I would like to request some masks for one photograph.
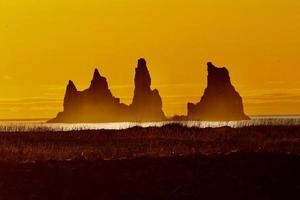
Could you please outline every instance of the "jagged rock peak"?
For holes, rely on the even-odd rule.
[[[151,83],[151,79],[147,66],[145,59],[141,58],[138,61],[138,65],[135,71],[136,71],[135,76],[135,85],[136,89],[146,90],[150,90]]]
[[[66,90],[64,100],[64,110],[70,111],[68,110],[72,109],[73,104],[73,100],[78,94],[77,88],[76,87],[72,80],[69,80]]]
[[[144,58],[140,58],[138,61],[138,67],[146,67],[146,60]]]
[[[134,95],[132,103],[130,107],[132,110],[134,118],[137,121],[151,121],[164,120],[165,116],[162,110],[162,102],[161,98],[157,89],[151,90],[151,79],[150,74],[147,68],[146,60],[142,58],[138,60],[138,64],[136,68],[135,79],[135,86]]]
[[[108,84],[106,78],[100,75],[99,70],[96,68],[94,71],[93,78],[91,82],[90,89],[103,89],[107,90],[108,88]]]
[[[207,65],[208,76],[207,81],[207,87],[214,87],[221,88],[224,86],[231,86],[231,83],[229,74],[228,70],[224,67],[217,67],[210,62],[208,62]]]
[[[208,73],[212,73],[216,71],[221,69],[223,72],[228,74],[229,76],[228,69],[227,71],[226,67],[219,67],[215,66],[212,62],[209,62],[207,63]]]
[[[69,80],[66,91],[69,92],[67,91],[72,92],[77,92],[77,89],[75,85],[72,80]]]
[[[249,119],[249,117],[245,115],[244,111],[243,106],[242,98],[231,83],[229,74],[228,70],[224,67],[221,68],[214,66],[210,61],[207,65],[208,74],[207,79],[207,86],[201,99],[197,104],[188,103],[188,118],[192,120],[204,120],[213,121],[217,120],[221,121],[238,120],[242,120]]]
[[[94,71],[93,80],[101,79],[101,76],[98,69],[96,68]]]

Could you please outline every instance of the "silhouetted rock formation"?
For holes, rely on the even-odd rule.
[[[135,87],[133,100],[131,105],[130,106],[132,113],[134,117],[134,121],[150,121],[165,120],[165,116],[162,110],[162,102],[161,98],[157,89],[151,90],[151,78],[146,65],[146,61],[143,59],[139,59],[138,61],[138,65],[135,71],[136,71],[135,76]]]
[[[56,118],[48,121],[53,123],[56,122],[96,122],[117,121],[122,120],[127,113],[128,109],[126,105],[120,103],[120,99],[114,97],[108,87],[107,81],[105,77],[102,77],[97,69],[95,69],[93,78],[91,84],[89,88],[83,91],[77,91],[76,87],[72,81],[69,81],[66,91],[64,101],[64,111],[58,114]]]
[[[188,103],[188,119],[193,120],[219,121],[240,120],[245,120],[250,118],[244,114],[242,99],[231,83],[229,74],[228,70],[224,67],[220,68],[215,67],[212,63],[207,63],[208,68],[207,87],[202,97],[200,102],[196,104]]]
[[[128,121],[160,121],[166,119],[162,110],[162,101],[157,90],[152,91],[150,88],[151,83],[151,79],[144,59],[139,59],[138,66],[136,69],[135,82],[135,89],[133,101],[130,106],[120,103],[120,99],[114,97],[109,89],[107,81],[105,77],[102,77],[97,69],[95,69],[94,75],[89,88],[83,91],[78,91],[72,81],[69,81],[66,91],[64,101],[64,111],[59,113],[56,118],[47,121],[51,123],[69,123],[92,122],[105,122]]]

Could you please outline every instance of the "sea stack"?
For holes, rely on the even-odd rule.
[[[63,106],[64,110],[58,114],[56,118],[48,121],[51,123],[69,123],[92,122],[99,122],[118,121],[124,118],[127,113],[127,106],[120,103],[120,99],[113,96],[108,86],[106,78],[101,76],[98,70],[99,69],[95,69],[92,81],[89,88],[83,91],[77,91],[75,84],[71,81],[69,81],[66,91]]]
[[[162,109],[162,100],[159,93],[157,89],[151,90],[151,78],[147,66],[145,59],[142,58],[138,60],[138,64],[135,70],[135,76],[134,80],[135,86],[133,100],[131,106],[130,104],[130,109],[134,118],[133,121],[158,121],[165,120],[166,118]]]
[[[106,78],[100,75],[98,69],[95,69],[92,81],[88,89],[82,91],[78,91],[74,83],[70,80],[66,89],[63,107],[63,112],[58,113],[57,117],[48,121],[50,123],[82,123],[86,122],[90,123],[99,122],[139,122],[160,121],[166,119],[162,109],[162,101],[160,96],[158,90],[151,90],[151,78],[144,59],[139,59],[137,69],[136,67],[135,82],[135,87],[133,100],[130,106],[120,103],[120,99],[113,96],[109,88]]]
[[[188,103],[188,120],[217,121],[246,120],[250,118],[244,113],[242,98],[231,83],[231,82],[228,70],[225,67],[221,68],[214,66],[210,61],[207,65],[208,76],[207,79],[207,86],[201,99],[199,103],[195,104],[191,103]]]

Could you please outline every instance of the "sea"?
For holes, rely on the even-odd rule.
[[[124,122],[102,123],[79,123],[73,124],[60,123],[50,124],[45,122],[48,120],[0,120],[0,132],[30,132],[63,131],[70,131],[77,130],[75,131],[86,130],[99,130],[103,129],[112,130],[120,130],[138,126],[141,127],[159,127],[170,124],[179,124],[186,127],[192,127],[207,128],[209,127],[214,128],[227,126],[230,127],[235,128],[251,126],[276,126],[280,125],[289,126],[293,126],[300,125],[300,115],[298,116],[252,116],[250,120],[236,121],[219,122],[205,121],[176,121],[154,122],[141,123],[135,122]]]

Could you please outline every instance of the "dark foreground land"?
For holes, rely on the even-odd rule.
[[[232,155],[211,157],[198,156],[163,158],[140,158],[132,160],[92,161],[73,161],[69,162],[57,161],[40,162],[28,164],[0,164],[0,200],[7,200],[32,199],[79,200],[87,199],[91,200],[120,199],[141,200],[168,199],[172,200],[181,199],[191,200],[196,199],[272,199],[292,200],[300,198],[300,157],[293,155],[262,153],[236,153]]]
[[[146,200],[163,199],[209,199],[300,199],[300,126],[266,126],[235,128],[224,127],[213,129],[188,128],[177,125],[168,125],[160,128],[155,127],[145,128],[136,127],[125,130],[115,130],[52,132],[41,130],[30,133],[21,132],[9,133],[0,133],[0,200],[39,199],[45,200],[50,199],[78,200],[93,199],[97,200],[114,199]]]
[[[239,128],[221,127],[223,128],[189,128],[174,124],[161,127],[152,127],[146,128],[136,127],[123,130],[72,131],[66,132],[56,132],[45,130],[38,130],[34,132],[0,132],[0,161],[9,162],[29,162],[55,160],[60,161],[79,159],[90,160],[99,160],[132,159],[140,157],[161,157],[189,155],[222,155],[234,152],[260,152],[300,154],[300,126],[258,126]]]

